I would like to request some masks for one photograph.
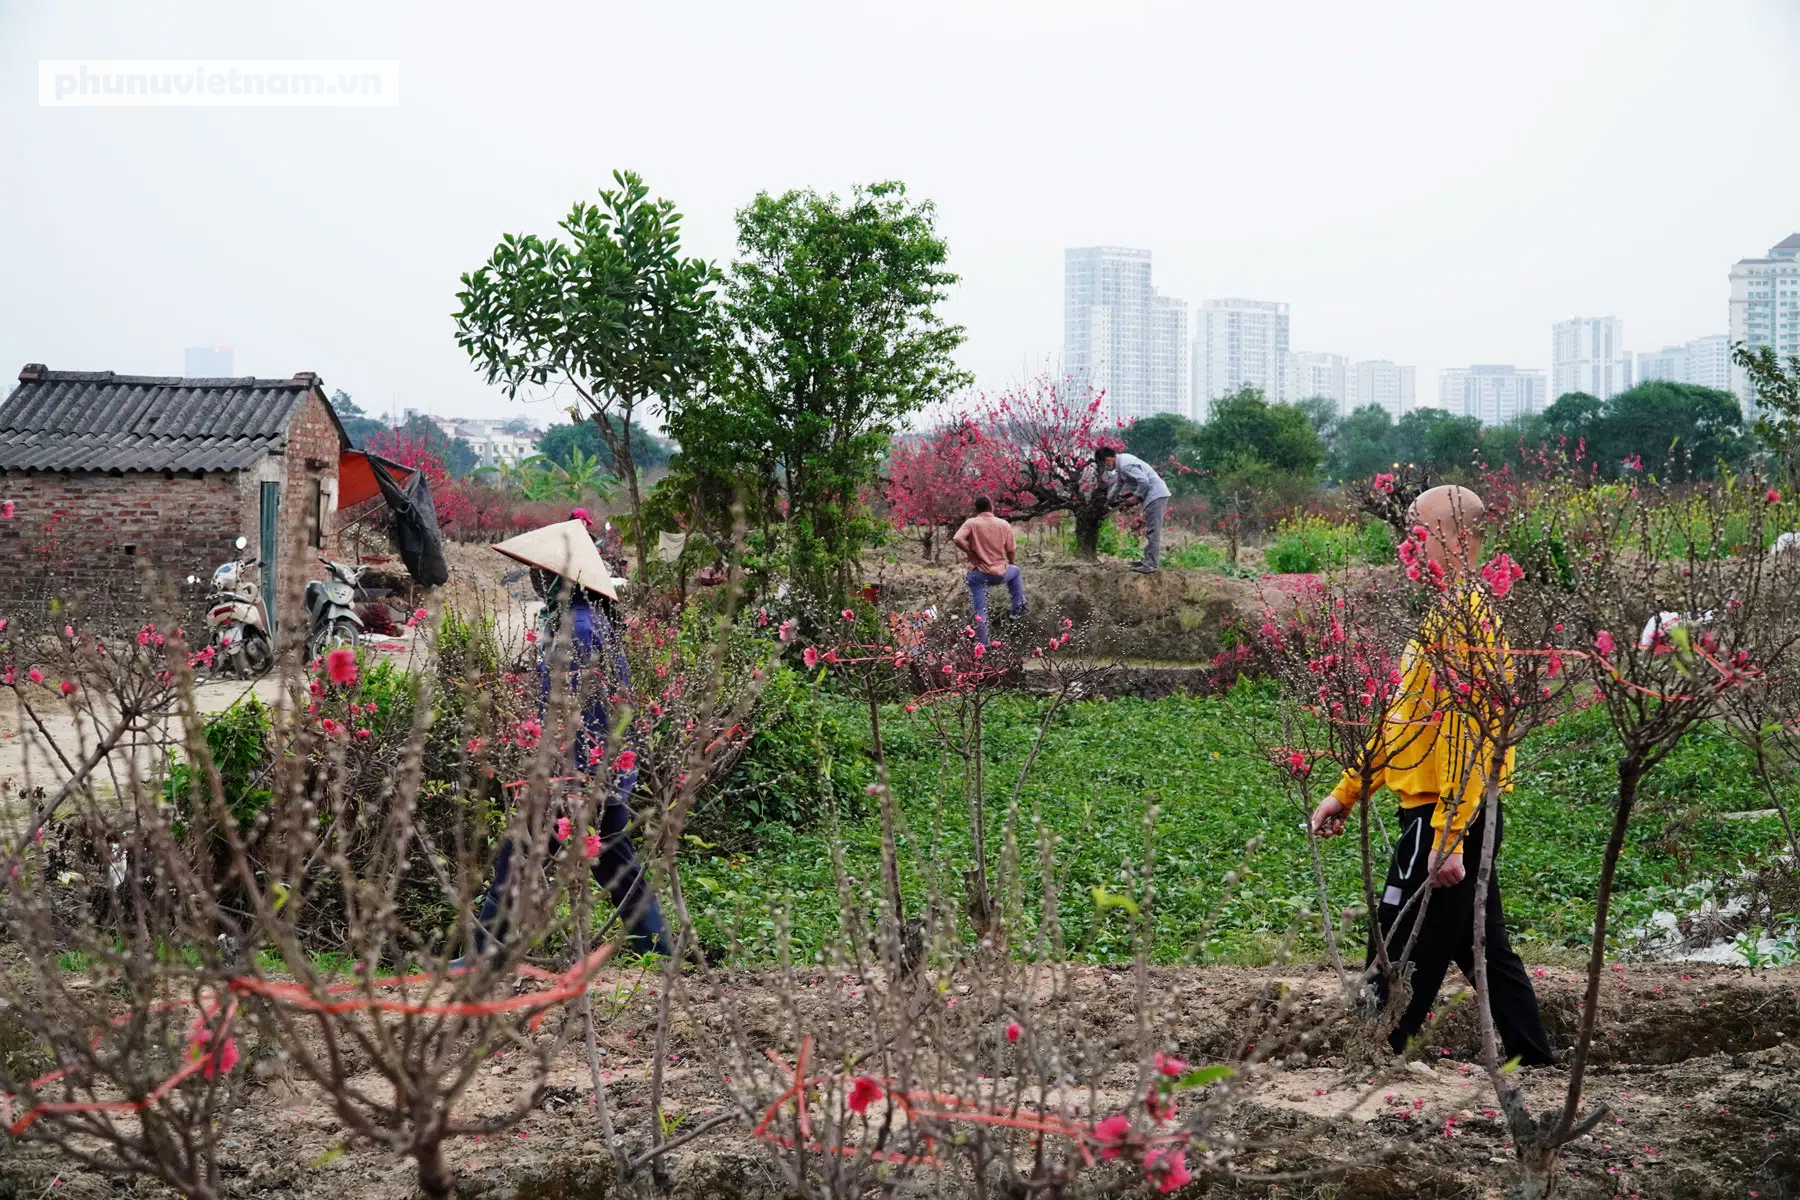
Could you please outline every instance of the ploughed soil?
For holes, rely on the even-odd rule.
[[[1230,1109],[1224,1123],[1249,1141],[1276,1147],[1245,1154],[1243,1169],[1274,1173],[1340,1166],[1324,1177],[1277,1183],[1199,1176],[1180,1195],[1387,1198],[1503,1196],[1512,1177],[1510,1139],[1494,1112],[1492,1091],[1479,1068],[1469,1008],[1446,996],[1421,1058],[1428,1071],[1367,1049],[1369,1038],[1337,1000],[1335,975],[1326,968],[1154,968],[1149,990],[1178,1053],[1195,1065],[1237,1055],[1251,1022],[1281,981],[1319,1024],[1312,1056],[1275,1064]],[[1557,1194],[1570,1197],[1678,1197],[1682,1200],[1800,1196],[1800,968],[1765,971],[1677,964],[1629,965],[1606,972],[1601,1029],[1583,1099],[1611,1110],[1591,1134],[1563,1151]],[[366,1144],[349,1143],[321,1096],[254,1044],[245,1050],[243,1105],[221,1132],[224,1179],[229,1196],[396,1200],[416,1194],[410,1165]],[[636,1185],[620,1183],[599,1134],[579,1043],[557,1061],[545,1098],[516,1130],[450,1148],[461,1196],[523,1199],[659,1194],[645,1171]],[[649,1142],[648,1080],[658,978],[628,971],[605,980],[631,988],[602,1027],[603,1059],[613,1114],[631,1147]],[[731,1107],[724,1085],[724,1017],[697,985],[671,1021],[665,1108],[688,1128]],[[721,1128],[670,1154],[664,1184],[675,1197],[773,1198],[790,1194],[767,1150],[738,1123]],[[0,1161],[0,1197],[156,1195],[159,1188],[83,1169],[43,1147],[9,1147]],[[1074,994],[1093,1025],[1125,1027],[1133,1020],[1132,969],[1072,969]],[[736,971],[729,979],[757,1039],[792,1061],[797,1033],[765,985],[774,977]],[[1532,969],[1554,1043],[1567,1046],[1577,1019],[1582,978],[1567,968]],[[465,1103],[468,1114],[498,1113],[531,1082],[523,1066],[504,1053],[482,1067]],[[1150,1195],[1141,1175],[1114,1162],[1078,1174],[1069,1195]],[[1551,1067],[1522,1073],[1533,1113],[1560,1104],[1567,1070]],[[1115,1112],[1131,1093],[1137,1068],[1123,1062],[1102,1081],[1099,1108]],[[904,1181],[893,1194],[963,1194],[962,1184],[925,1175]],[[802,1020],[833,983],[816,979],[795,1001]]]

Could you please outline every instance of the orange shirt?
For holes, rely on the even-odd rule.
[[[969,557],[974,568],[991,575],[1003,575],[1016,548],[1014,530],[1009,522],[991,513],[979,513],[965,521],[955,534],[953,540]]]

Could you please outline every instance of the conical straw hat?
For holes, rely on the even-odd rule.
[[[570,520],[523,533],[493,546],[495,550],[519,562],[550,571],[616,601],[617,597],[610,570],[596,549],[585,523],[579,520]]]

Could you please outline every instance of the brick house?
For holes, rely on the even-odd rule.
[[[0,614],[31,624],[45,620],[51,596],[86,607],[97,620],[127,624],[145,614],[144,571],[161,585],[180,584],[189,574],[207,579],[218,564],[238,555],[233,543],[241,534],[272,569],[263,569],[264,600],[282,628],[291,628],[305,583],[320,574],[314,558],[335,553],[332,515],[336,506],[340,454],[351,445],[315,374],[305,371],[289,379],[152,377],[51,370],[29,363],[0,409],[0,501],[12,502],[13,517],[0,521]],[[200,601],[191,588],[179,587],[185,606]]]

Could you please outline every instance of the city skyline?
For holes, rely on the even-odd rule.
[[[1729,352],[1733,342],[1770,346],[1782,357],[1800,356],[1800,236],[1799,231],[1778,241],[1764,256],[1739,259],[1726,272],[1728,334],[1706,334],[1653,351],[1631,351],[1619,316],[1579,316],[1551,321],[1549,367],[1494,363],[1439,368],[1438,408],[1494,424],[1543,410],[1562,396],[1579,392],[1605,401],[1645,381],[1664,380],[1734,393],[1747,419],[1755,415],[1754,397]],[[1425,402],[1416,396],[1416,366],[1385,359],[1356,360],[1335,351],[1291,350],[1292,314],[1287,302],[1218,297],[1201,301],[1190,353],[1191,385],[1185,415],[1203,423],[1214,399],[1255,386],[1275,404],[1319,397],[1333,402],[1341,416],[1374,402],[1396,419]],[[1153,310],[1181,315],[1157,326],[1162,401],[1148,405],[1139,399],[1151,356],[1129,346],[1118,358],[1134,391],[1108,406],[1119,419],[1184,410],[1169,376],[1179,362],[1179,330],[1186,324],[1187,302],[1151,289],[1152,249],[1111,246],[1065,250],[1065,357],[1078,365],[1069,375],[1104,388],[1114,377],[1114,329],[1137,330],[1148,340]],[[1128,320],[1096,301],[1128,293]]]
[[[1721,273],[1800,229],[1800,158],[1783,152],[1800,134],[1800,9],[1775,0],[1712,7],[1526,3],[1488,12],[1429,4],[1307,5],[1291,23],[1243,5],[926,5],[901,27],[869,10],[791,21],[704,0],[684,8],[551,5],[556,39],[539,37],[544,22],[488,22],[453,1],[442,20],[420,22],[402,11],[322,0],[300,16],[279,8],[216,5],[203,15],[124,7],[96,24],[76,6],[12,5],[0,10],[0,55],[10,79],[36,79],[38,61],[74,52],[157,59],[191,54],[360,55],[399,60],[407,91],[400,107],[355,111],[47,109],[16,88],[0,131],[5,160],[23,165],[72,157],[147,182],[130,204],[102,211],[90,172],[46,173],[0,197],[0,225],[16,234],[0,299],[0,363],[157,374],[174,369],[169,349],[212,342],[236,348],[236,374],[278,378],[309,369],[379,410],[425,403],[468,414],[546,413],[569,402],[540,389],[516,403],[483,382],[453,338],[456,283],[509,234],[551,236],[576,201],[593,202],[615,167],[633,169],[683,213],[683,251],[728,267],[737,253],[734,215],[758,195],[805,187],[846,197],[854,184],[893,179],[934,205],[956,283],[942,315],[969,330],[958,360],[989,393],[1053,366],[1059,352],[1062,249],[1104,243],[1155,247],[1157,291],[1196,304],[1206,297],[1268,297],[1291,305],[1293,347],[1415,366],[1427,402],[1440,368],[1493,361],[1544,366],[1549,322],[1573,314],[1615,314],[1637,351],[1727,332]],[[683,45],[689,85],[673,89],[654,58],[615,62],[614,93],[660,99],[634,120],[597,119],[582,47],[600,43]],[[1660,162],[1679,143],[1682,168],[1635,188],[1618,164]],[[1187,151],[1195,114],[1223,113],[1256,97],[1257,120],[1209,121],[1205,142]],[[771,136],[693,139],[720,114]],[[1605,48],[1594,55],[1544,54],[1546,29],[1563,45]],[[331,187],[299,187],[298,166]],[[804,110],[808,136],[783,137]],[[1304,152],[1313,186],[1292,171]],[[1752,163],[1757,186],[1734,186]]]

